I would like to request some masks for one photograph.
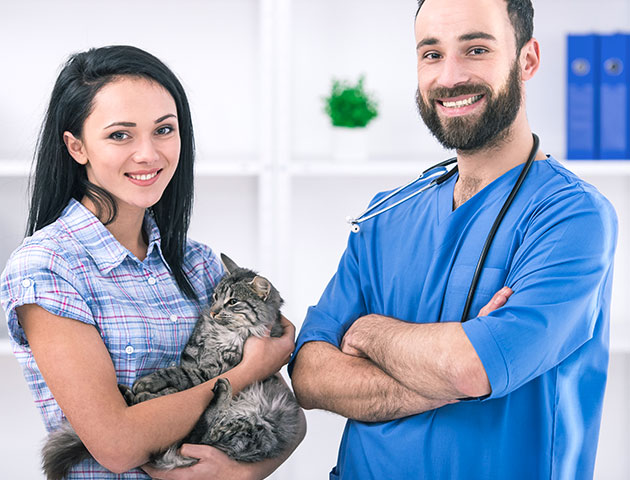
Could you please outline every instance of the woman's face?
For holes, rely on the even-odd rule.
[[[169,92],[156,82],[144,78],[130,77],[121,77],[103,87],[95,96],[92,111],[84,123],[81,139],[77,139],[69,132],[64,132],[64,139],[73,158],[78,162],[86,166],[88,180],[111,194],[117,203],[119,215],[139,215],[147,208],[158,202],[177,168],[180,151],[180,140],[176,104]],[[89,208],[94,209],[90,202],[84,199],[83,203]]]

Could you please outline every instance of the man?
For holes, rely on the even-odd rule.
[[[457,150],[458,172],[447,181],[361,224],[360,231],[351,235],[340,265],[317,306],[309,309],[290,368],[296,396],[304,407],[330,410],[348,418],[332,479],[592,479],[608,360],[609,308],[617,225],[613,207],[596,190],[541,152],[534,150],[535,161],[500,226],[485,261],[467,321],[459,323],[473,273],[489,231],[535,145],[525,112],[524,83],[538,71],[540,55],[538,42],[532,37],[533,9],[530,0],[421,0],[415,23],[418,65],[418,106],[423,120],[444,146]]]

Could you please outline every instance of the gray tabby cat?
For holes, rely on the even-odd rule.
[[[215,289],[210,307],[202,313],[182,354],[180,366],[164,368],[137,380],[131,388],[121,385],[120,389],[129,405],[160,396],[185,390],[217,376],[233,367],[241,361],[244,342],[250,335],[263,336],[270,330],[272,336],[281,336],[283,329],[280,323],[280,309],[283,301],[275,287],[265,278],[248,269],[239,267],[225,255],[221,255],[227,272]],[[277,456],[296,440],[299,429],[300,409],[292,392],[278,376],[272,376],[261,382],[252,384],[233,397],[228,379],[218,379],[214,388],[214,398],[189,435],[166,451],[153,454],[149,465],[164,470],[194,465],[198,459],[180,456],[178,449],[182,443],[207,444],[220,449],[233,459],[244,462],[255,462]],[[68,423],[64,422],[60,428],[50,434],[43,450],[43,468],[50,480],[61,480],[75,463],[89,457],[89,453]]]

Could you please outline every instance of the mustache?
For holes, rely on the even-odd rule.
[[[429,91],[427,95],[427,101],[434,101],[438,99],[451,98],[464,95],[481,94],[489,97],[492,93],[491,89],[487,85],[481,84],[463,84],[451,88],[443,87],[437,87]]]

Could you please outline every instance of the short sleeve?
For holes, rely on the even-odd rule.
[[[482,361],[492,388],[491,398],[501,397],[559,364],[591,339],[597,322],[608,321],[611,283],[617,231],[616,216],[612,207],[601,195],[587,192],[573,193],[572,195],[558,194],[546,205],[538,211],[530,223],[527,233],[512,262],[506,282],[514,292],[505,306],[486,316],[474,318],[463,324],[463,328]]]
[[[81,288],[76,276],[71,269],[68,257],[54,248],[41,245],[26,244],[14,252],[10,258],[0,278],[1,285],[0,292],[1,303],[7,318],[9,332],[12,339],[20,345],[27,345],[27,341],[17,318],[16,307],[27,304],[36,304],[55,315],[69,318],[94,325],[95,321],[90,307],[91,297],[85,292],[80,292]]]
[[[352,233],[347,248],[340,261],[337,271],[327,286],[317,305],[309,308],[306,317],[296,341],[296,349],[288,367],[289,374],[292,373],[293,363],[301,347],[306,343],[312,341],[323,341],[339,347],[344,334],[353,322],[361,316],[366,314],[366,309],[361,287],[359,265],[357,260],[358,236]]]

